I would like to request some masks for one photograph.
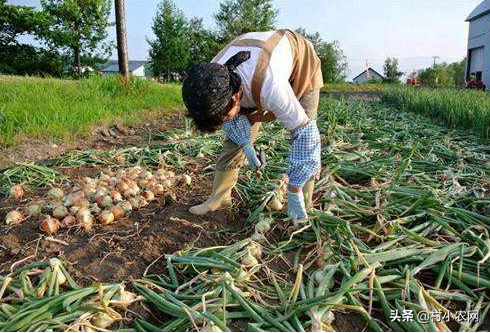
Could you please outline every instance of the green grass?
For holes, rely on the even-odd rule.
[[[387,89],[382,92],[382,100],[387,104],[400,110],[407,111],[416,112],[435,119],[442,124],[451,128],[472,129],[484,138],[490,138],[490,94],[482,91],[446,89],[437,90],[420,88],[406,87],[399,86]]]
[[[335,91],[350,92],[376,92],[384,90],[390,86],[388,84],[378,83],[354,84],[356,83],[328,83],[322,88],[322,92],[331,92]]]
[[[117,121],[130,122],[137,121],[149,116],[150,111],[163,111],[175,110],[182,105],[179,85],[164,85],[149,81],[133,79],[130,84],[124,84],[119,77],[94,77],[78,81],[29,77],[0,76],[0,146],[10,146],[16,143],[20,138],[51,139],[66,139],[75,136],[83,136],[88,134],[93,126],[105,122]]]

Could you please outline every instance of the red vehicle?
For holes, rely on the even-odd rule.
[[[482,81],[469,78],[466,83],[466,88],[471,89],[476,89],[485,90],[486,87],[485,86]]]

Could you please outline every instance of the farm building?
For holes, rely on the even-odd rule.
[[[373,68],[369,67],[364,71],[351,80],[355,83],[360,84],[367,83],[371,81],[381,81],[385,78],[380,73],[373,69]]]
[[[469,24],[469,32],[466,75],[466,79],[471,79],[482,82],[488,90],[490,87],[490,0],[485,0],[470,13],[466,20]]]
[[[132,76],[144,78],[148,76],[148,71],[146,67],[147,67],[148,63],[147,61],[129,61],[129,71]],[[109,65],[105,68],[100,71],[105,75],[109,75],[118,74],[119,72],[119,67],[117,61],[111,61]]]

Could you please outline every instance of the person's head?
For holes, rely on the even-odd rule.
[[[250,56],[250,52],[240,52],[228,60],[225,65],[214,63],[199,65],[195,65],[190,68],[183,83],[182,92],[183,101],[187,108],[189,117],[193,119],[196,126],[199,130],[206,132],[212,132],[217,130],[226,121],[235,117],[240,110],[240,105],[242,94],[240,76],[233,71],[238,65],[247,60]]]

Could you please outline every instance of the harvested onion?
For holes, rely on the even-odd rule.
[[[106,225],[114,223],[115,218],[113,213],[109,210],[105,210],[101,212],[98,218],[99,223],[103,225]]]
[[[83,199],[85,195],[83,191],[75,191],[77,192],[70,193],[65,197],[64,204],[66,206],[72,206],[77,205],[78,202]]]
[[[192,179],[190,175],[184,174],[182,176],[182,183],[184,183],[186,185],[190,185],[192,181]]]
[[[42,208],[40,205],[36,204],[32,204],[24,208],[24,212],[29,216],[36,217],[40,215],[41,213]]]
[[[25,219],[24,215],[19,211],[17,210],[15,210],[10,212],[6,215],[5,222],[8,225],[14,225],[22,223]]]
[[[122,201],[123,199],[121,193],[115,190],[112,190],[110,193],[110,195],[114,203],[117,203]]]
[[[52,213],[55,218],[57,219],[61,219],[68,215],[69,214],[68,210],[65,206],[59,205],[54,208]]]
[[[96,203],[97,201],[97,205],[101,208],[108,208],[112,206],[113,205],[113,201],[110,195],[104,195],[104,196],[97,198]]]
[[[122,207],[118,206],[113,206],[111,209],[112,214],[114,215],[114,219],[117,219],[123,217],[125,215],[125,211]]]
[[[145,200],[149,202],[154,200],[155,198],[155,196],[153,192],[151,191],[144,191],[142,194],[142,196]]]
[[[9,197],[15,199],[21,199],[24,195],[24,190],[22,186],[23,185],[15,185],[11,187],[9,191]]]
[[[53,199],[60,200],[62,200],[64,196],[64,193],[62,189],[60,188],[52,188],[52,189],[48,191],[48,196]]]
[[[40,227],[40,229],[44,232],[51,235],[57,233],[60,227],[60,223],[58,219],[48,216],[41,222]]]
[[[122,208],[125,213],[127,213],[131,211],[132,211],[133,208],[130,202],[128,201],[123,201],[117,205]]]
[[[67,215],[61,222],[61,227],[63,228],[67,228],[76,225],[76,221],[77,222],[75,217],[71,215]]]
[[[164,186],[160,184],[156,184],[152,189],[151,191],[157,196],[163,195],[165,191],[165,190]]]
[[[92,229],[93,225],[93,217],[89,209],[87,208],[81,208],[78,212],[76,216],[77,221],[86,231],[90,231]]]

